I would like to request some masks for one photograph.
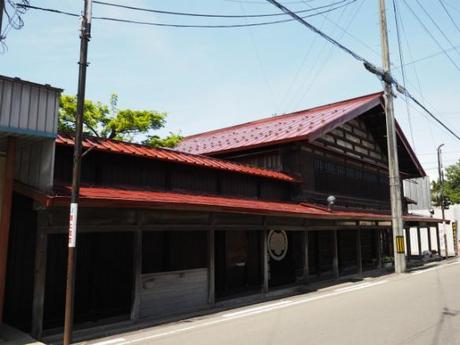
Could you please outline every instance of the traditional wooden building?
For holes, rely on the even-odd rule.
[[[274,292],[280,294],[300,288],[314,281],[328,279],[380,268],[384,257],[392,254],[391,220],[389,209],[387,165],[382,97],[381,93],[185,138],[178,150],[159,149],[105,139],[86,137],[83,144],[82,183],[78,230],[78,252],[75,297],[75,319],[77,329],[115,322],[132,323],[147,319],[156,319],[207,309],[234,301],[255,301]],[[45,190],[17,180],[15,185],[10,246],[17,257],[8,261],[7,299],[14,302],[14,312],[6,312],[9,322],[40,337],[62,331],[63,322],[68,213],[70,194],[73,136],[61,134],[56,139],[53,186]],[[402,132],[398,129],[401,178],[424,176],[424,172]],[[437,229],[437,219],[405,215],[405,227],[415,225]],[[335,205],[328,205],[327,197],[335,195]]]

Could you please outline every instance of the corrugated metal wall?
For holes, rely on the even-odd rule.
[[[51,138],[45,139],[30,141],[19,139],[18,142],[16,156],[15,179],[23,183],[37,188],[44,191],[48,191],[52,187],[54,172],[54,161],[55,143],[54,139]]]
[[[18,79],[0,76],[0,132],[9,132],[46,137],[55,137],[57,130],[57,124],[60,90],[47,85],[42,85],[29,82]]]
[[[431,191],[430,180],[428,176],[423,177],[414,179],[404,180],[403,184],[404,190],[404,196],[405,196],[417,202],[417,205],[409,205],[409,210],[429,210],[432,208],[431,199]]]

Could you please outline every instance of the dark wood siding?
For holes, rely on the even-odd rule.
[[[10,232],[7,269],[5,299],[4,320],[9,324],[25,331],[29,333],[31,325],[34,276],[35,249],[37,228],[36,213],[33,209],[33,200],[17,194],[13,194],[13,199]]]
[[[281,181],[243,174],[169,162],[126,155],[93,151],[85,155],[82,162],[82,184],[90,185],[130,187],[198,194],[224,195],[256,199],[284,200],[289,199],[292,191],[291,184]],[[55,184],[71,184],[73,148],[58,145],[56,150]],[[277,162],[280,156],[272,159]]]

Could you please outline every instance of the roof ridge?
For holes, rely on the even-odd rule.
[[[304,109],[289,113],[285,114],[276,115],[271,117],[265,117],[260,119],[238,124],[212,130],[198,133],[183,137],[186,140],[190,140],[196,137],[218,133],[225,130],[236,129],[248,126],[248,125],[262,123],[271,120],[275,120],[278,118],[287,118],[291,116],[295,116],[300,113],[307,112],[337,105],[342,104],[353,101],[383,94],[383,90],[365,95],[351,98],[343,100],[330,103],[324,104],[310,108]]]

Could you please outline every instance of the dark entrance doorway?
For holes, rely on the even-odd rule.
[[[357,273],[359,269],[358,266],[358,246],[357,238],[359,230],[343,230],[337,232],[338,248],[338,253],[339,273],[342,275]]]
[[[283,232],[287,238],[287,250],[282,256],[278,257],[273,253],[269,255],[269,287],[275,287],[297,283],[297,277],[302,278],[303,260],[303,232],[299,231],[287,231]],[[280,241],[283,237],[280,234]],[[271,246],[269,242],[267,246]]]
[[[216,297],[219,298],[256,291],[260,291],[262,282],[261,241],[262,232],[256,231],[216,231],[215,236],[215,263],[216,267],[215,278],[215,289]]]
[[[81,327],[90,326],[95,323],[110,319],[110,321],[128,319],[131,310],[133,277],[133,234],[128,232],[118,232],[116,233],[94,233],[80,234],[78,238],[78,245],[75,293],[75,323]],[[44,329],[62,328],[64,319],[67,237],[63,235],[48,235],[48,241],[44,315]]]
[[[363,271],[377,268],[379,260],[378,257],[379,249],[378,251],[379,241],[379,229],[365,229],[361,231],[361,235],[362,257],[362,263]]]
[[[327,279],[333,277],[334,273],[333,270],[334,248],[334,231],[308,231],[308,239],[309,273],[312,279]]]

